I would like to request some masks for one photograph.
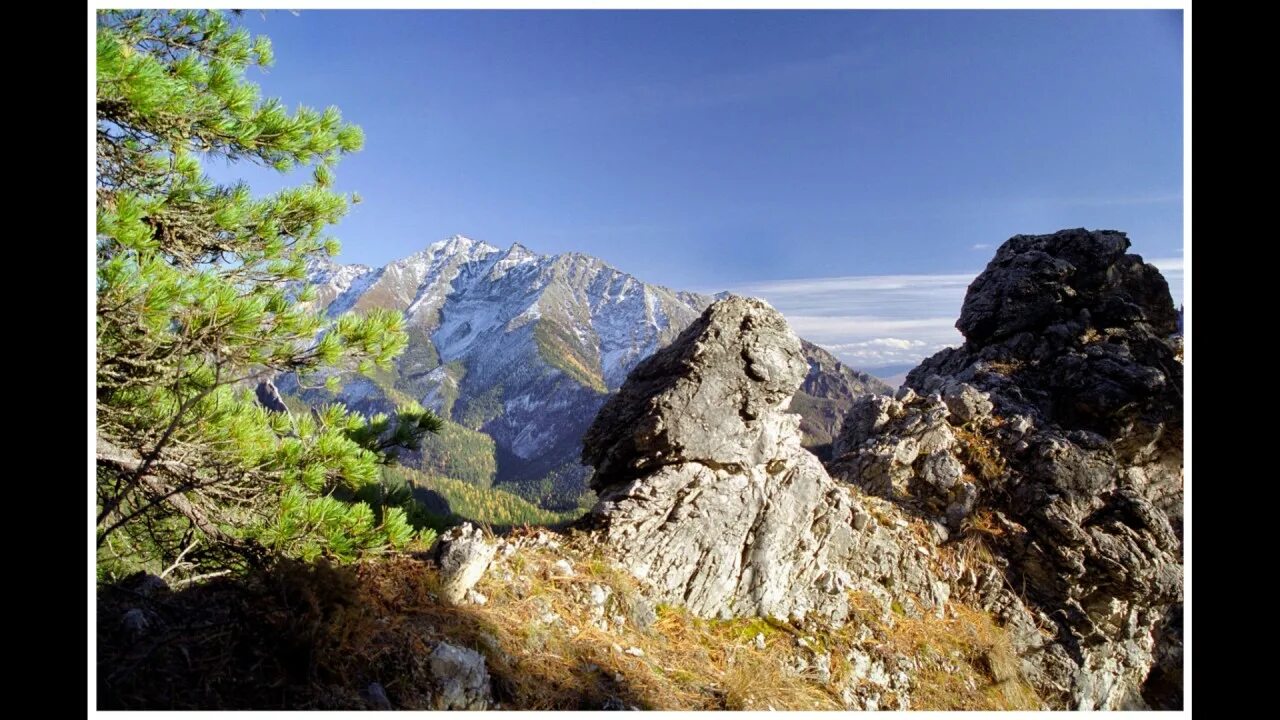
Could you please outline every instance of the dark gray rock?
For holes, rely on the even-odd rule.
[[[274,412],[288,414],[289,412],[287,405],[284,402],[279,391],[274,383],[271,379],[266,379],[258,383],[255,389],[256,396],[260,405],[269,411]]]
[[[159,620],[153,612],[140,608],[131,608],[121,616],[121,624],[125,633],[131,640],[136,642],[148,634]]]
[[[967,342],[930,357],[909,374],[900,400],[855,402],[838,443],[832,474],[927,515],[942,517],[954,531],[977,509],[995,512],[1004,524],[998,544],[1009,586],[1025,589],[1027,605],[993,594],[987,604],[1004,607],[1039,691],[1058,706],[1085,709],[1169,707],[1172,666],[1180,661],[1181,625],[1170,621],[1182,598],[1182,367],[1176,344],[1169,341],[1179,324],[1166,283],[1155,268],[1131,253],[1123,232],[1066,230],[1051,235],[1011,237],[970,287],[957,325]],[[1058,630],[1050,643],[1032,633],[1033,617],[1048,618]],[[1145,687],[1149,677],[1160,679],[1161,688]]]
[[[365,693],[366,700],[370,708],[376,710],[391,710],[393,707],[383,687],[380,683],[374,682],[367,687]]]

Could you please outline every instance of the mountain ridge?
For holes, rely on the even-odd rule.
[[[294,388],[309,403],[338,398],[365,412],[392,410],[398,397],[415,399],[452,422],[494,438],[497,484],[510,486],[554,511],[573,507],[585,492],[589,470],[576,460],[578,443],[590,419],[637,363],[671,341],[719,297],[648,284],[600,259],[583,253],[539,254],[517,242],[505,249],[461,235],[453,235],[381,267],[323,261],[310,264],[307,275],[316,292],[312,303],[331,316],[380,308],[403,313],[410,346],[381,381],[350,377],[336,396]],[[811,370],[794,409],[804,416],[807,445],[824,457],[853,396],[866,392],[888,392],[890,388],[871,376],[848,368],[819,346],[804,343]]]

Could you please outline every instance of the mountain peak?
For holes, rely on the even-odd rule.
[[[539,255],[525,246],[518,242],[513,242],[506,252],[505,257],[513,259],[530,259],[540,257]]]
[[[467,252],[474,250],[498,250],[482,241],[478,241],[460,234],[455,234],[433,243],[426,249],[428,254],[455,254]]]

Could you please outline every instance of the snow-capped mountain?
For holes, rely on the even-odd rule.
[[[411,341],[391,376],[372,381],[357,377],[345,386],[340,396],[354,407],[375,411],[410,396],[454,422],[493,437],[496,457],[496,483],[510,484],[551,507],[571,506],[585,490],[588,469],[578,463],[581,437],[609,392],[615,391],[638,362],[673,339],[715,298],[647,284],[593,257],[577,253],[541,256],[516,243],[506,250],[461,236],[454,236],[379,269],[324,262],[311,266],[310,281],[317,286],[317,303],[330,314],[384,308],[403,312]],[[826,442],[853,394],[888,389],[869,376],[849,371],[823,350],[807,344],[813,370],[804,390],[816,395],[797,399],[794,409],[806,416],[806,427],[815,446]]]

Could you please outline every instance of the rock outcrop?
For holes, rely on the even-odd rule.
[[[859,504],[849,489],[834,482],[816,457],[801,447],[800,417],[787,411],[789,402],[809,371],[798,339],[778,312],[761,300],[730,297],[714,304],[669,346],[638,365],[619,392],[602,409],[584,439],[583,461],[595,467],[592,483],[600,499],[592,514],[605,542],[636,576],[649,584],[659,601],[679,603],[701,616],[771,616],[801,622],[811,617],[839,624],[848,616],[848,590],[856,580],[881,595],[887,582],[915,594],[930,608],[945,600],[949,589],[932,575],[911,544],[897,541]]]
[[[866,492],[893,500],[911,502],[928,515],[940,518],[952,532],[959,532],[963,521],[973,509],[978,493],[977,480],[965,461],[965,446],[957,434],[956,427],[989,416],[992,406],[986,396],[967,384],[953,383],[934,396],[923,398],[904,385],[893,397],[875,395],[857,398],[833,447],[836,462],[831,465],[835,477],[851,480]]]
[[[451,529],[441,537],[436,549],[437,560],[440,570],[442,599],[449,604],[461,604],[467,599],[468,593],[480,579],[492,560],[498,547],[486,539],[483,532],[468,522]]]
[[[1066,230],[1051,235],[1011,237],[969,289],[957,327],[966,337],[964,346],[941,351],[912,371],[898,396],[857,399],[835,443],[831,474],[962,532],[982,527],[1003,564],[1009,587],[1025,589],[1026,606],[1005,595],[988,603],[1003,606],[1007,622],[1024,628],[1021,651],[1042,695],[1057,705],[1083,709],[1172,708],[1180,705],[1182,587],[1182,368],[1174,341],[1178,320],[1166,283],[1155,267],[1128,253],[1128,237],[1113,231]]]

